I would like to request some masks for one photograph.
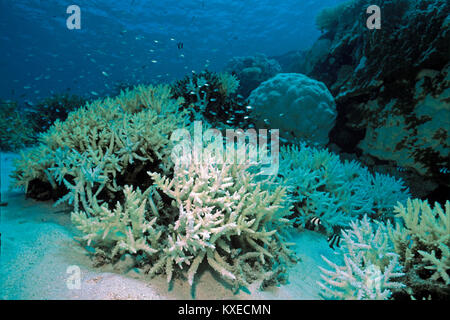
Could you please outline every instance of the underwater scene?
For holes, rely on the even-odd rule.
[[[450,300],[450,3],[446,0],[129,0],[114,1],[96,0],[0,0],[0,152],[0,300],[215,300],[402,300]],[[247,315],[268,314],[267,304],[223,307]],[[197,309],[187,304],[177,314],[213,317],[211,309]]]

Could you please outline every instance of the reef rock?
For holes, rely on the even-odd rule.
[[[290,73],[281,73],[264,82],[249,95],[249,100],[252,107],[257,126],[280,130],[280,136],[289,140],[302,140],[319,145],[326,145],[329,139],[328,134],[335,124],[336,114],[335,102],[331,94],[325,85],[321,82],[312,79],[302,74]]]
[[[365,24],[369,16],[366,12],[367,6],[363,0],[353,0],[327,11],[317,23],[325,31],[318,43],[307,53],[305,59],[313,64],[305,72],[309,76],[325,83],[335,98],[338,112],[336,126],[330,134],[331,141],[346,151],[367,155],[379,162],[387,161],[414,174],[431,180],[442,187],[449,185],[448,172],[450,138],[448,133],[450,114],[449,78],[450,36],[450,3],[444,0],[396,1],[375,1],[382,11],[381,29],[369,30]],[[330,48],[324,55],[323,46]]]

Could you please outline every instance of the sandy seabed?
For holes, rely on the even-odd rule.
[[[332,261],[338,261],[339,257],[328,245],[325,237],[316,233],[307,231],[295,233],[290,241],[296,243],[295,250],[300,261],[289,269],[289,284],[268,288],[264,291],[259,291],[259,282],[236,294],[231,291],[229,286],[221,280],[216,273],[208,268],[202,268],[196,276],[195,285],[191,288],[186,280],[176,279],[169,285],[164,276],[160,276],[150,279],[136,269],[132,269],[126,272],[121,272],[109,265],[95,268],[86,251],[74,238],[77,233],[70,220],[70,213],[60,207],[54,207],[52,201],[40,202],[26,198],[22,190],[10,189],[10,174],[13,169],[13,159],[19,155],[11,153],[1,153],[1,185],[2,201],[8,205],[0,208],[1,251],[0,256],[0,299],[81,299],[85,300],[100,299],[230,299],[238,300],[257,299],[291,299],[310,300],[321,299],[317,283],[320,279],[320,271],[318,266],[327,267],[326,263],[322,260],[321,255]],[[70,285],[71,274],[69,266],[78,266],[81,271],[81,285],[79,289],[73,289]]]

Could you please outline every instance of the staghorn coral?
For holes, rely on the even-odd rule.
[[[236,76],[226,72],[218,73],[218,77],[221,89],[224,95],[228,96],[232,95],[236,93],[239,87],[239,81]]]
[[[399,257],[394,251],[394,247],[388,235],[387,228],[383,223],[377,222],[370,222],[366,215],[360,220],[351,222],[349,230],[342,232],[343,238],[342,246],[340,250],[343,254],[344,266],[340,266],[331,262],[323,256],[322,257],[333,270],[332,271],[319,267],[322,272],[322,282],[318,282],[324,297],[334,299],[381,300],[385,300],[391,298],[392,294],[392,290],[397,290],[404,287],[402,283],[393,281],[393,278],[398,278],[403,276],[402,267],[399,262]]]
[[[193,161],[176,167],[173,178],[169,178],[158,173],[149,173],[156,184],[143,192],[125,186],[125,205],[117,204],[115,209],[111,210],[104,206],[91,216],[83,212],[74,212],[71,219],[84,235],[80,238],[95,248],[96,256],[108,260],[116,260],[126,253],[134,255],[136,264],[143,268],[150,276],[165,274],[169,283],[176,273],[186,272],[191,287],[199,265],[204,261],[224,279],[233,283],[235,290],[257,280],[261,281],[262,286],[285,281],[287,263],[295,260],[293,254],[287,247],[283,240],[283,230],[289,228],[289,221],[284,218],[289,209],[286,205],[286,190],[282,187],[277,187],[265,180],[259,182],[248,164],[227,164],[217,158],[207,157],[201,164]]]
[[[204,260],[225,279],[231,281],[236,286],[247,285],[257,279],[263,281],[262,285],[272,282],[284,281],[286,264],[294,259],[293,255],[283,242],[283,230],[288,229],[289,222],[285,217],[289,211],[286,191],[284,187],[276,187],[268,180],[258,181],[258,176],[251,172],[255,169],[249,163],[227,163],[219,156],[204,155],[203,162],[187,161],[176,170],[173,180],[157,174],[151,174],[157,187],[166,195],[172,198],[172,207],[179,212],[172,233],[169,237],[171,246],[167,251],[166,259],[171,265],[181,253],[185,259],[189,256],[192,263],[188,273],[188,278],[191,285],[199,264]]]
[[[169,158],[171,150],[170,134],[185,122],[185,112],[177,112],[182,100],[171,99],[169,86],[148,87],[139,86],[131,91],[122,92],[118,97],[94,101],[79,109],[70,113],[67,119],[63,122],[56,120],[49,130],[41,135],[39,145],[23,153],[16,163],[16,168],[12,176],[15,182],[15,186],[24,188],[28,196],[40,199],[60,198],[59,202],[67,201],[75,206],[77,212],[81,203],[86,212],[94,210],[104,201],[114,203],[122,197],[121,191],[124,185],[132,184],[146,188],[150,182],[145,182],[146,171],[151,170],[168,173],[172,164]]]
[[[406,201],[409,195],[409,191],[404,185],[402,181],[389,176],[377,173],[373,174],[366,168],[354,161],[341,161],[338,155],[331,153],[327,150],[310,147],[303,143],[298,146],[281,147],[280,152],[279,181],[287,186],[294,205],[294,212],[291,217],[298,223],[303,225],[307,220],[314,216],[320,217],[327,232],[330,233],[334,226],[347,227],[352,219],[359,218],[367,214],[369,217],[380,220],[393,219],[392,207],[399,201]]]
[[[151,260],[160,248],[159,240],[164,228],[156,223],[158,217],[157,210],[149,193],[150,189],[143,193],[139,189],[135,190],[130,186],[125,186],[123,190],[125,199],[124,204],[117,203],[115,209],[111,210],[105,205],[98,208],[96,214],[92,217],[81,211],[74,211],[71,216],[72,222],[84,235],[78,239],[85,242],[87,246],[95,248],[96,258],[108,261],[114,261],[119,257],[127,253],[135,255],[140,254],[139,259]]]
[[[406,207],[400,203],[394,208],[400,221],[396,224],[395,228],[391,226],[388,231],[395,247],[396,252],[400,255],[400,260],[403,265],[406,274],[405,283],[411,289],[407,292],[415,298],[426,298],[430,296],[437,299],[448,299],[450,292],[450,202],[447,201],[444,209],[436,202],[435,207],[431,208],[427,201],[423,201],[419,199],[408,199]]]

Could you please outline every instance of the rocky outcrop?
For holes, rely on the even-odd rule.
[[[381,29],[368,30],[365,22],[369,16],[366,12],[367,6],[364,1],[354,0],[340,6],[336,10],[328,12],[328,22],[322,16],[320,21],[325,32],[305,57],[300,72],[304,71],[309,76],[325,83],[335,98],[338,112],[337,124],[330,135],[331,141],[346,152],[372,159],[378,165],[395,165],[398,169],[432,182],[428,191],[438,188],[448,188],[450,179],[448,174],[450,139],[448,132],[450,115],[449,69],[450,45],[450,4],[444,0],[427,0],[413,1],[399,0],[373,1],[381,10]]]

